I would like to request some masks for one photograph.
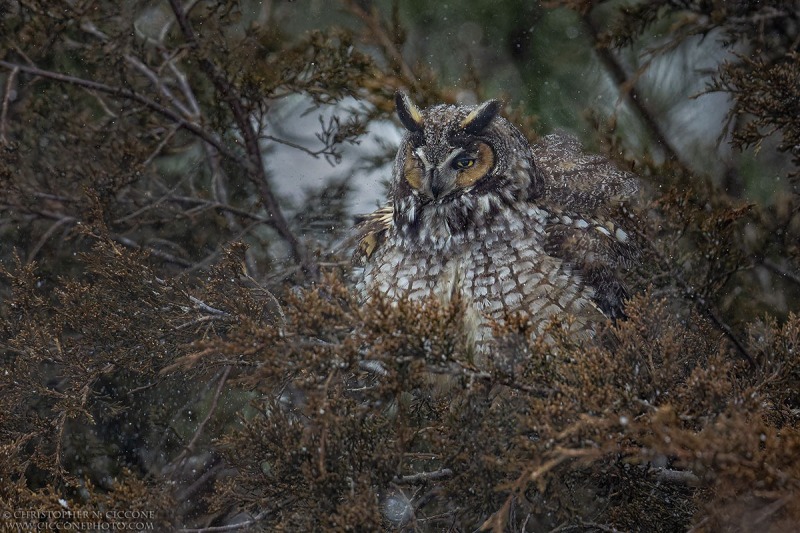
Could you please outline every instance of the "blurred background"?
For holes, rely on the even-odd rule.
[[[785,176],[792,167],[790,157],[776,150],[781,135],[766,138],[762,145],[741,151],[731,149],[731,134],[736,125],[729,117],[734,105],[731,95],[714,89],[713,80],[721,64],[738,61],[738,54],[747,54],[752,43],[728,41],[723,27],[701,32],[691,28],[693,12],[679,13],[654,22],[639,38],[622,49],[598,51],[602,33],[612,28],[618,12],[627,2],[596,2],[590,16],[557,6],[558,2],[478,1],[465,2],[362,2],[363,9],[395,14],[404,31],[403,56],[408,64],[433,73],[452,99],[469,104],[488,97],[499,98],[534,120],[534,133],[542,135],[559,130],[578,136],[590,149],[599,150],[598,132],[613,132],[621,159],[649,158],[663,164],[669,150],[692,171],[712,179],[723,190],[736,197],[767,204],[789,191]],[[354,161],[371,161],[383,151],[391,156],[400,135],[390,121],[375,123],[358,146],[347,147],[342,167],[332,168],[306,161],[301,182],[310,184],[334,176],[353,176],[355,211],[381,200],[384,190],[375,185],[390,175],[388,165],[364,174]],[[361,21],[340,3],[309,0],[274,4],[271,14],[286,35],[301,34],[309,30],[344,26],[358,32]],[[318,115],[326,116],[324,108],[303,116],[309,103],[300,94],[276,110],[276,119],[290,130],[292,139],[314,147],[313,132]],[[292,160],[292,150],[278,149],[273,163],[281,169]],[[339,107],[359,112],[356,101],[343,101]],[[631,88],[639,105],[631,105]],[[381,52],[367,46],[365,50],[380,56]]]
[[[502,99],[507,115],[532,139],[559,130],[577,136],[590,151],[604,152],[660,190],[686,181],[710,185],[728,198],[789,211],[798,156],[790,122],[792,89],[770,82],[763,71],[789,63],[796,53],[797,15],[792,2],[709,4],[702,2],[465,1],[457,2],[321,0],[213,2],[190,2],[186,5],[200,32],[195,44],[237,90],[230,96],[202,64],[184,63],[188,49],[168,2],[136,1],[119,8],[103,1],[71,4],[62,14],[44,2],[29,4],[8,0],[2,10],[5,43],[3,137],[11,180],[30,186],[9,186],[0,231],[8,244],[0,251],[7,258],[15,243],[33,238],[30,260],[57,242],[53,221],[67,234],[82,217],[72,211],[48,210],[49,216],[27,210],[24,194],[63,196],[52,189],[114,188],[113,211],[126,211],[116,232],[124,242],[160,251],[163,257],[182,258],[176,264],[208,264],[233,232],[248,244],[251,273],[262,280],[275,262],[297,261],[300,248],[328,252],[345,237],[354,215],[367,212],[384,202],[391,164],[401,133],[393,114],[391,95],[405,89],[423,106],[443,101],[473,103],[490,98]],[[113,110],[121,91],[132,91],[195,123],[249,160],[254,144],[243,151],[236,147],[246,120],[224,105],[232,95],[242,99],[241,111],[249,114],[263,169],[250,176],[231,167],[243,164],[167,121],[159,108]],[[164,232],[138,217],[180,207],[192,210],[192,225],[208,235]],[[96,171],[109,170],[103,158],[115,159],[124,143],[123,129],[141,152],[121,152],[137,175],[115,170],[101,180]],[[83,83],[65,84],[17,70],[13,65],[75,75]],[[93,144],[75,161],[72,144]],[[101,82],[114,89],[92,93],[91,82]],[[140,110],[151,123],[129,122]],[[174,191],[149,208],[146,203],[166,191]],[[768,100],[783,95],[789,109]],[[764,85],[748,87],[747,75]],[[59,108],[58,98],[69,100],[69,108]],[[222,213],[227,223],[205,215]],[[131,127],[149,128],[134,136]],[[63,206],[81,203],[72,196]],[[778,95],[761,94],[772,86]]]

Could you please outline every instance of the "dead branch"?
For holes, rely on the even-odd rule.
[[[178,457],[172,462],[177,465],[192,452],[204,429],[216,410],[221,393],[226,383],[232,367],[226,366],[211,399],[211,403],[205,417],[199,424],[192,438]]]
[[[241,114],[237,120],[241,128],[245,128],[249,133],[245,135],[248,154],[247,159],[230,149],[212,134],[194,122],[186,119],[181,114],[154,101],[128,88],[117,87],[60,73],[0,60],[0,66],[13,71],[15,70],[109,94],[113,96],[138,102],[147,108],[175,122],[178,127],[184,128],[215,148],[218,152],[248,170],[248,175],[261,177],[253,180],[259,189],[267,214],[262,220],[271,226],[289,245],[291,255],[309,276],[315,277],[319,269],[306,249],[290,229],[286,220],[268,183],[256,135],[240,101],[231,107]],[[152,249],[154,255],[179,265],[189,267],[191,263]],[[120,242],[128,246],[134,246],[133,241],[119,237]]]
[[[207,57],[199,56],[198,60],[202,69],[214,85],[217,91],[228,105],[238,128],[243,137],[249,163],[248,168],[251,181],[257,186],[272,226],[289,246],[291,255],[303,268],[307,275],[314,279],[318,277],[318,268],[308,251],[291,230],[273,192],[265,169],[256,131],[242,99],[234,85],[230,82],[224,72]],[[200,46],[195,32],[182,5],[180,0],[170,0],[170,5],[183,35],[187,42],[194,50],[198,50]]]
[[[393,481],[395,484],[406,485],[420,484],[441,479],[446,479],[452,477],[454,473],[451,469],[445,468],[440,470],[429,472],[420,472],[415,474],[402,476],[396,476]]]
[[[688,300],[694,302],[697,306],[711,321],[731,342],[740,354],[749,364],[753,369],[757,368],[756,361],[729,325],[723,321],[716,311],[714,307],[685,280],[678,268],[670,268],[671,264],[669,260],[665,257],[652,241],[642,230],[637,228],[635,231],[642,241],[647,243],[649,248],[656,256],[659,262],[671,276],[683,292],[683,297]]]
[[[9,142],[7,136],[7,117],[9,102],[11,97],[11,93],[14,82],[19,69],[14,67],[8,75],[5,86],[2,103],[2,107],[0,110],[0,144],[8,144]]]
[[[30,264],[35,258],[38,253],[50,237],[63,225],[71,224],[77,221],[72,217],[64,216],[54,222],[40,238],[28,254],[27,263]]]
[[[140,249],[146,250],[153,256],[174,264],[187,268],[192,267],[194,263],[163,251],[156,248],[141,245],[133,240],[119,235],[114,235],[110,238],[118,243],[130,248],[139,250]]]
[[[252,163],[247,159],[230,149],[212,134],[197,124],[187,120],[178,113],[136,92],[129,88],[117,87],[98,82],[35,67],[22,65],[0,60],[0,66],[9,70],[19,69],[18,70],[32,75],[54,80],[98,91],[120,98],[134,101],[174,122],[180,127],[185,129],[206,142],[212,145],[224,155],[244,167],[249,169]]]
[[[223,526],[214,526],[192,529],[179,529],[179,533],[212,533],[234,531],[251,527],[266,516],[267,512],[261,512],[249,520],[245,520],[237,523]]]
[[[800,285],[800,275],[792,272],[782,267],[773,261],[769,259],[764,259],[761,263],[763,266],[774,273],[779,275],[796,284]]]
[[[668,160],[681,164],[681,160],[657,121],[644,103],[643,99],[636,88],[635,83],[631,83],[621,64],[606,46],[600,43],[599,32],[588,12],[581,16],[582,23],[587,34],[594,44],[594,48],[600,61],[614,80],[621,94],[627,96],[627,100],[640,117],[652,136],[665,152]]]
[[[361,3],[352,0],[344,0],[345,7],[364,23],[375,41],[384,51],[397,68],[407,84],[411,87],[418,87],[418,79],[411,68],[405,60],[400,49],[395,41],[391,37],[381,19],[378,10],[373,6],[369,12],[359,4]]]
[[[654,475],[656,480],[667,483],[680,484],[684,484],[688,486],[696,486],[700,483],[700,479],[695,474],[690,471],[686,471],[663,468],[653,468],[649,471]]]

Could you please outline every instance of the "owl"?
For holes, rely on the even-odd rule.
[[[597,323],[605,317],[621,318],[627,293],[624,273],[637,257],[624,205],[638,193],[636,177],[617,169],[604,157],[584,154],[579,143],[569,136],[555,134],[532,146],[514,125],[499,115],[500,105],[495,99],[476,106],[438,105],[420,111],[405,93],[396,94],[397,115],[406,131],[395,160],[388,204],[361,219],[356,228],[360,241],[354,259],[362,268],[356,287],[366,300],[378,293],[393,299],[434,297],[446,300],[457,294],[467,307],[474,342],[481,344],[491,340],[491,323],[513,314],[525,315],[535,336],[545,334],[553,323],[558,323],[579,339],[591,336]]]

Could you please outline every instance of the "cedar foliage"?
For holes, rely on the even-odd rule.
[[[342,143],[357,142],[369,120],[387,117],[395,88],[410,87],[422,104],[453,100],[432,71],[405,62],[400,17],[344,0],[356,28],[320,30],[292,40],[281,33],[279,20],[233,2],[164,3],[87,1],[62,4],[33,0],[8,4],[1,13],[0,224],[0,358],[0,511],[30,510],[103,509],[155,511],[155,529],[234,527],[256,530],[651,531],[789,530],[800,521],[800,318],[797,314],[800,226],[796,196],[781,197],[774,208],[742,204],[675,162],[627,161],[654,187],[634,214],[641,219],[639,289],[626,308],[628,320],[603,325],[596,340],[578,343],[553,322],[549,344],[529,340],[524,318],[511,316],[495,327],[499,343],[488,367],[476,367],[463,330],[462,302],[389,302],[378,295],[363,306],[348,286],[348,261],[330,252],[338,235],[314,231],[320,225],[344,228],[346,183],[309,195],[319,213],[293,213],[274,191],[275,170],[263,164],[260,143],[286,143],[270,128],[269,109],[287,95],[303,94],[320,106],[355,97],[373,106],[361,119],[335,117],[321,124],[320,147],[306,151],[337,161]],[[642,2],[619,10],[598,46],[629,45],[657,21],[693,15],[691,31],[722,30],[731,43],[749,43],[755,52],[736,63],[721,65],[714,89],[730,92],[739,121],[733,140],[738,147],[758,143],[775,130],[796,161],[796,26],[776,15],[786,3]],[[590,17],[590,3],[562,2]],[[147,9],[158,30],[141,25]],[[249,12],[261,13],[248,26],[241,18]]]

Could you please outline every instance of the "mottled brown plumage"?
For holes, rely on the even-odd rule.
[[[594,324],[605,316],[621,318],[627,292],[621,276],[636,257],[623,207],[638,191],[635,177],[616,168],[604,157],[584,154],[578,141],[565,135],[550,135],[532,147],[516,127],[498,115],[499,105],[495,100],[476,106],[439,105],[419,111],[405,95],[397,94],[398,117],[408,131],[397,153],[389,204],[362,219],[357,228],[362,238],[354,260],[364,269],[357,284],[365,299],[377,292],[393,298],[422,298],[432,295],[446,300],[457,293],[467,304],[475,342],[483,344],[490,338],[489,319],[501,319],[508,313],[522,313],[528,317],[537,336],[554,320],[561,321],[570,314],[569,330],[582,337],[591,336]]]

